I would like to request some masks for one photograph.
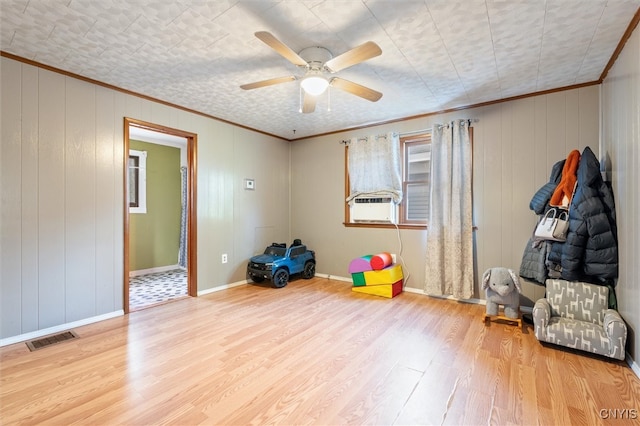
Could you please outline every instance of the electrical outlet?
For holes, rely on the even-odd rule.
[[[226,264],[228,260],[228,257],[226,253],[224,254],[222,254],[221,260],[223,264]]]

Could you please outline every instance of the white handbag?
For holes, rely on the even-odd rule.
[[[563,210],[558,213],[557,208],[550,208],[545,214],[537,225],[534,234],[535,238],[541,240],[561,241],[562,242],[566,241],[569,224],[568,212]]]

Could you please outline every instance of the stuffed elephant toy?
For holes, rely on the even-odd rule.
[[[521,287],[517,276],[514,271],[503,267],[497,267],[486,270],[483,276],[483,283],[482,287],[486,293],[486,315],[498,315],[499,305],[504,305],[504,315],[508,318],[518,319],[519,315],[519,295],[521,291]]]

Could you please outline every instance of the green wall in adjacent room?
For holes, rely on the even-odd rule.
[[[131,140],[130,149],[147,152],[146,166],[147,188],[147,213],[135,214],[130,214],[129,244],[130,252],[130,270],[134,271],[178,264],[181,204],[180,148],[172,147]]]

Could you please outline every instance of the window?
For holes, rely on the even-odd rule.
[[[431,153],[430,134],[422,134],[409,137],[400,137],[403,155],[403,200],[400,207],[401,218],[400,222],[408,224],[426,224],[429,212],[430,190],[430,169]]]
[[[130,155],[129,158],[129,207],[133,207],[135,208],[139,207],[140,202],[139,197],[139,168],[140,156]]]
[[[129,150],[128,169],[128,176],[129,180],[128,185],[129,213],[146,213],[146,162],[147,152],[134,150]]]
[[[431,149],[431,135],[428,130],[423,133],[406,136],[400,136],[402,171],[402,186],[403,198],[397,209],[398,215],[388,211],[389,204],[378,204],[371,206],[367,206],[368,210],[377,209],[376,215],[398,217],[397,225],[407,227],[418,227],[422,228],[426,226],[429,212]],[[348,203],[345,203],[345,226],[387,227],[395,226],[396,220],[375,222],[371,221],[360,221],[354,220],[354,213]],[[349,196],[348,144],[345,152],[346,176],[345,195]],[[387,210],[383,215],[383,209]],[[394,205],[390,204],[394,209]],[[359,213],[361,209],[355,213]]]

